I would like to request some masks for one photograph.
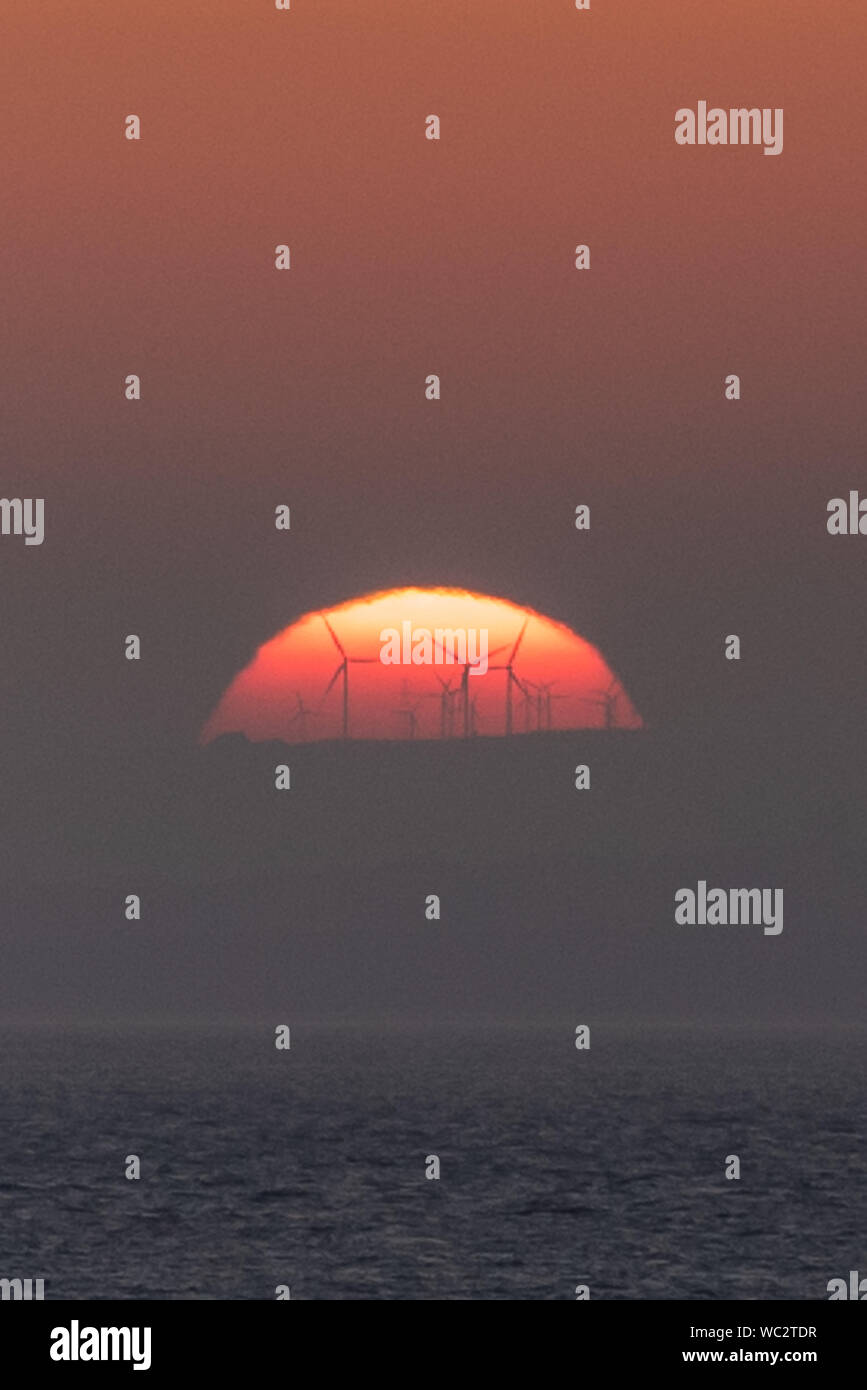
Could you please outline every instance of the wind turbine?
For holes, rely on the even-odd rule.
[[[403,714],[408,717],[409,731],[409,736],[411,740],[415,738],[416,729],[418,725],[417,712],[420,707],[420,698],[411,704],[408,686],[408,682],[404,679],[401,692],[402,706],[395,709],[391,712],[398,714]]]
[[[483,717],[478,714],[477,707],[477,698],[474,696],[471,701],[470,710],[470,728],[472,736],[476,736],[478,732],[477,725],[479,721],[484,722]]]
[[[545,719],[546,731],[551,731],[552,727],[552,702],[555,700],[561,700],[569,697],[563,693],[552,694],[552,688],[558,681],[554,681],[542,683],[540,690],[544,696],[545,702]]]
[[[528,616],[524,621],[507,662],[501,665],[489,666],[488,670],[503,670],[507,671],[506,688],[506,720],[505,731],[508,736],[513,732],[513,708],[512,687],[514,683],[526,698],[528,698],[528,691],[526,686],[516,675],[514,671],[514,662],[530,620]]]
[[[288,722],[291,724],[300,720],[300,732],[302,740],[306,741],[307,735],[307,719],[309,715],[317,716],[320,711],[314,708],[308,707],[304,704],[300,691],[296,691],[298,709]]]
[[[378,662],[379,658],[367,658],[349,657],[330,624],[323,614],[319,614],[342,658],[328,684],[320,702],[320,707],[324,702],[338,678],[342,675],[343,679],[343,739],[349,738],[349,694],[348,669],[350,664],[372,664]]]
[[[454,710],[453,702],[459,693],[458,689],[452,689],[451,680],[445,681],[438,672],[434,671],[434,675],[442,688],[440,693],[432,692],[425,693],[421,698],[440,700],[440,735],[443,740],[452,734]]]
[[[535,691],[536,719],[536,731],[541,731],[542,725],[543,691],[555,682],[548,683],[548,686],[531,681],[525,678],[525,684],[530,690]],[[527,726],[529,724],[530,710],[531,704],[529,695],[525,697]]]
[[[604,711],[606,729],[611,730],[614,726],[614,712],[620,693],[619,683],[615,675],[604,691],[596,692],[597,698],[581,697],[582,702],[590,704]]]
[[[525,677],[524,684],[532,688],[536,693],[535,701],[536,705],[536,731],[543,731],[543,709],[544,711],[544,727],[546,731],[550,731],[552,726],[552,700],[568,699],[569,695],[562,693],[552,694],[552,687],[557,684],[557,680],[538,683],[529,681]],[[527,700],[527,709],[529,714],[529,700]]]
[[[532,700],[530,690],[530,684],[525,678],[524,685],[525,687],[523,695],[524,719],[524,732],[528,734],[531,730],[531,718]]]
[[[418,702],[413,705],[396,708],[391,712],[406,715],[408,719],[409,734],[410,740],[414,739],[418,725],[417,712],[420,706]]]
[[[463,737],[469,737],[471,721],[470,714],[469,683],[469,676],[471,667],[469,662],[464,662],[460,683],[460,691],[463,709]],[[488,657],[499,654],[507,648],[509,644],[504,644],[488,654]],[[489,667],[487,669],[500,669]]]

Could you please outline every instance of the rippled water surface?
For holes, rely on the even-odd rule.
[[[568,1299],[585,1282],[593,1299],[825,1299],[827,1279],[867,1266],[867,1114],[865,1033],[746,1033],[594,1028],[589,1052],[576,1051],[569,1028],[383,1030],[322,1025],[293,1028],[291,1051],[276,1051],[270,1030],[3,1031],[0,1070],[0,1277],[45,1278],[47,1298],[272,1299],[278,1284],[307,1299]],[[725,1180],[726,1157],[740,1156],[741,1181]],[[141,1157],[141,1181],[125,1179],[125,1160]],[[440,1181],[425,1179],[426,1156],[440,1159]]]

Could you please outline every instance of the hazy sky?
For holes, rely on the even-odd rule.
[[[0,54],[4,212],[2,361],[3,495],[46,498],[46,542],[38,548],[0,537],[4,619],[0,712],[7,735],[8,876],[80,872],[93,889],[88,853],[125,875],[86,818],[116,794],[119,780],[147,823],[136,778],[157,757],[190,749],[207,714],[254,649],[300,614],[376,588],[447,584],[507,597],[571,625],[609,658],[644,717],[689,759],[733,709],[757,710],[790,737],[794,769],[805,739],[859,726],[865,677],[864,539],[828,537],[826,502],[867,483],[864,467],[863,171],[865,10],[863,4],[595,0],[587,14],[553,1],[297,0],[288,14],[238,0],[90,4],[6,0]],[[678,147],[674,111],[699,103],[785,109],[785,149]],[[813,746],[804,797],[830,764]],[[722,660],[726,634],[742,636],[741,664]],[[123,661],[123,637],[142,636],[142,662]],[[25,981],[37,996],[41,948],[33,946]],[[142,401],[124,400],[126,374],[141,375]],[[291,245],[292,270],[274,270],[274,247]],[[292,506],[291,532],[273,528],[278,503]],[[741,375],[742,400],[724,400],[725,376]],[[573,529],[576,504],[591,506],[591,531]],[[576,244],[591,246],[591,270],[574,270]],[[441,376],[442,400],[424,400],[427,374]],[[124,140],[124,117],[141,117],[141,141]],[[438,143],[423,138],[429,113],[443,123]]]

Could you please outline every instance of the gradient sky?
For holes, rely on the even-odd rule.
[[[640,706],[657,720],[720,697],[720,634],[741,630],[751,659],[738,675],[774,699],[821,643],[843,696],[854,642],[851,585],[863,572],[854,544],[825,537],[825,502],[863,477],[862,249],[867,197],[859,174],[867,109],[860,64],[867,19],[861,3],[601,3],[582,14],[562,3],[303,3],[282,14],[265,4],[96,1],[85,26],[75,6],[8,2],[3,21],[4,326],[2,439],[5,495],[46,495],[48,539],[40,552],[4,545],[0,559],[14,595],[6,651],[50,710],[61,676],[81,687],[83,726],[91,727],[94,701],[112,719],[128,697],[127,671],[114,660],[119,631],[146,633],[150,655],[130,713],[162,725],[165,681],[176,697],[165,735],[194,734],[222,688],[260,643],[301,612],[402,583],[451,584],[503,595],[567,622],[608,652]],[[756,149],[684,149],[673,142],[675,108],[701,100],[785,107],[785,153],[769,160]],[[130,370],[142,374],[144,400],[126,403],[121,383]],[[570,520],[578,501],[592,505],[592,532],[576,534]],[[281,277],[272,267],[274,245],[291,244],[294,269]],[[743,401],[726,403],[721,385],[729,370],[742,375]],[[273,505],[292,505],[292,535],[272,531]],[[123,140],[123,118],[133,111],[144,121],[141,143]],[[423,117],[435,110],[444,124],[439,144],[423,139]],[[572,248],[591,244],[592,272],[573,270]],[[444,399],[425,402],[423,379],[440,373]],[[51,713],[80,731],[68,693]],[[842,643],[824,638],[840,621]]]
[[[8,737],[6,784],[18,848],[34,866],[64,851],[85,784],[94,800],[154,750],[189,750],[223,690],[261,644],[302,614],[381,588],[448,585],[500,596],[564,622],[604,652],[648,723],[696,751],[734,707],[776,719],[800,756],[803,729],[859,728],[867,670],[863,539],[827,536],[826,501],[867,482],[864,466],[864,45],[867,17],[863,2],[598,0],[583,14],[563,0],[370,0],[295,0],[288,14],[252,0],[92,0],[85,11],[62,0],[5,0],[0,47],[3,189],[2,494],[46,498],[46,543],[38,548],[0,539],[4,615],[0,713]],[[756,148],[680,148],[674,141],[675,109],[699,102],[785,108],[785,150],[773,160]],[[143,661],[123,661],[123,637],[142,636]],[[723,661],[726,634],[741,635],[744,660]],[[291,244],[292,271],[273,270],[274,247]],[[574,271],[576,243],[591,245],[592,271]],[[141,374],[143,400],[124,400],[127,373]],[[727,373],[741,375],[743,400],[724,400]],[[277,504],[292,506],[291,532],[273,529]],[[573,529],[576,504],[591,505],[591,531]],[[142,118],[140,143],[122,138],[127,114]],[[425,376],[441,375],[442,400],[424,400]],[[423,139],[428,113],[443,121],[439,143]]]

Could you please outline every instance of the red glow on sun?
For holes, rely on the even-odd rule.
[[[573,728],[640,728],[643,722],[619,681],[597,649],[560,623],[506,600],[459,590],[409,588],[378,593],[302,617],[261,647],[249,665],[235,677],[201,732],[202,744],[228,733],[241,733],[253,741],[277,739],[295,743],[347,737],[355,739],[426,739],[532,733]],[[385,665],[383,655],[398,659]]]

